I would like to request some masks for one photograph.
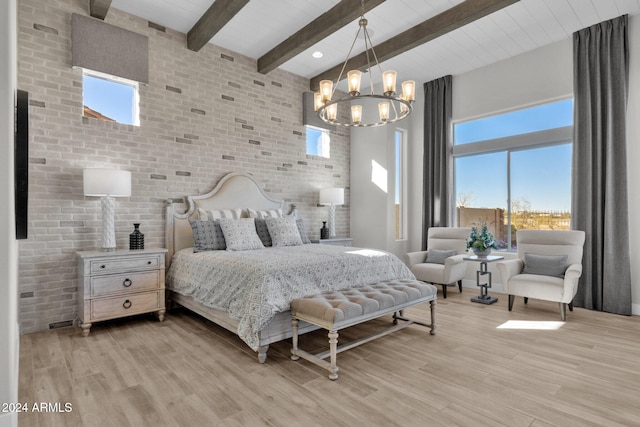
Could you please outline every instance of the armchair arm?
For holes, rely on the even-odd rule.
[[[412,252],[404,254],[403,258],[406,265],[410,268],[414,265],[419,263],[423,263],[426,259],[427,253],[427,251],[419,251],[415,252]]]
[[[516,275],[521,273],[524,266],[523,260],[519,259],[514,259],[510,260],[500,261],[495,264],[500,274],[503,288],[507,294],[508,292],[508,283],[510,278]]]
[[[465,277],[466,273],[466,268],[467,266],[463,259],[468,255],[462,254],[451,256],[445,259],[444,270],[444,279],[445,283],[452,283],[461,280]]]
[[[582,271],[582,264],[571,264],[565,272],[564,281],[564,290],[562,300],[561,302],[566,303],[570,303],[577,292],[579,279],[581,275]]]

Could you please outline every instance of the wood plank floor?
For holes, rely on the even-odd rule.
[[[329,381],[326,371],[303,360],[289,360],[290,340],[271,345],[266,365],[258,364],[256,355],[236,336],[183,309],[173,310],[162,324],[149,315],[95,324],[87,338],[82,337],[80,328],[68,328],[21,336],[19,400],[30,404],[42,402],[72,403],[72,412],[30,412],[19,414],[20,427],[35,426],[348,426],[625,426],[640,425],[640,316],[627,317],[575,309],[558,330],[503,329],[497,327],[510,320],[559,322],[558,305],[531,299],[526,307],[519,298],[510,314],[503,295],[498,303],[488,306],[469,302],[478,291],[465,288],[462,295],[451,288],[446,300],[439,297],[437,308],[437,335],[431,336],[426,328],[416,325],[338,355],[339,380]],[[388,316],[341,332],[345,340],[359,337],[391,321]],[[325,348],[326,332],[317,331],[301,337],[301,348],[313,351]],[[428,303],[406,311],[409,316],[429,320]]]

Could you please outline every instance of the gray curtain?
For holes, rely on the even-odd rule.
[[[453,217],[452,202],[453,162],[451,155],[452,139],[452,76],[449,75],[424,84],[425,101],[424,108],[424,159],[423,166],[424,170],[423,183],[423,234],[422,247],[424,251],[427,246],[426,235],[429,227],[451,226]]]
[[[572,211],[572,228],[586,231],[583,265],[583,271],[574,304],[579,307],[627,315],[631,315],[631,289],[628,228],[626,155],[626,110],[628,93],[629,55],[627,28],[627,15],[589,27],[573,34],[574,74],[574,131]]]

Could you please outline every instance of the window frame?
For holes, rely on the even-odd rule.
[[[394,209],[397,197],[400,212],[399,219],[395,208],[394,210],[396,228],[395,237],[395,241],[400,241],[407,240],[408,236],[407,228],[408,222],[408,211],[407,207],[408,193],[407,183],[408,181],[408,133],[406,129],[397,128],[394,132],[394,164],[395,170],[394,179],[395,183],[394,188]],[[397,171],[399,166],[400,172]],[[398,148],[398,143],[401,146]]]

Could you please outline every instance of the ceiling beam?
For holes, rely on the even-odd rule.
[[[250,0],[216,0],[213,4],[190,30],[187,34],[187,48],[197,52],[210,41],[212,37],[226,25]]]
[[[90,0],[89,4],[89,8],[90,16],[103,20],[104,20],[106,16],[111,4],[111,0]]]
[[[457,29],[519,1],[520,0],[467,0],[401,33],[374,47],[379,63],[383,62],[416,47]],[[311,90],[317,90],[320,81],[325,79],[335,81],[339,76],[344,63],[341,63],[311,79],[310,84]],[[366,70],[368,63],[365,51],[349,59],[349,69],[355,69]]]
[[[327,12],[318,17],[257,60],[257,68],[258,72],[265,74],[275,69],[297,55],[351,22],[362,15],[361,0],[342,0]],[[364,0],[364,11],[367,12],[384,2],[386,0]]]

